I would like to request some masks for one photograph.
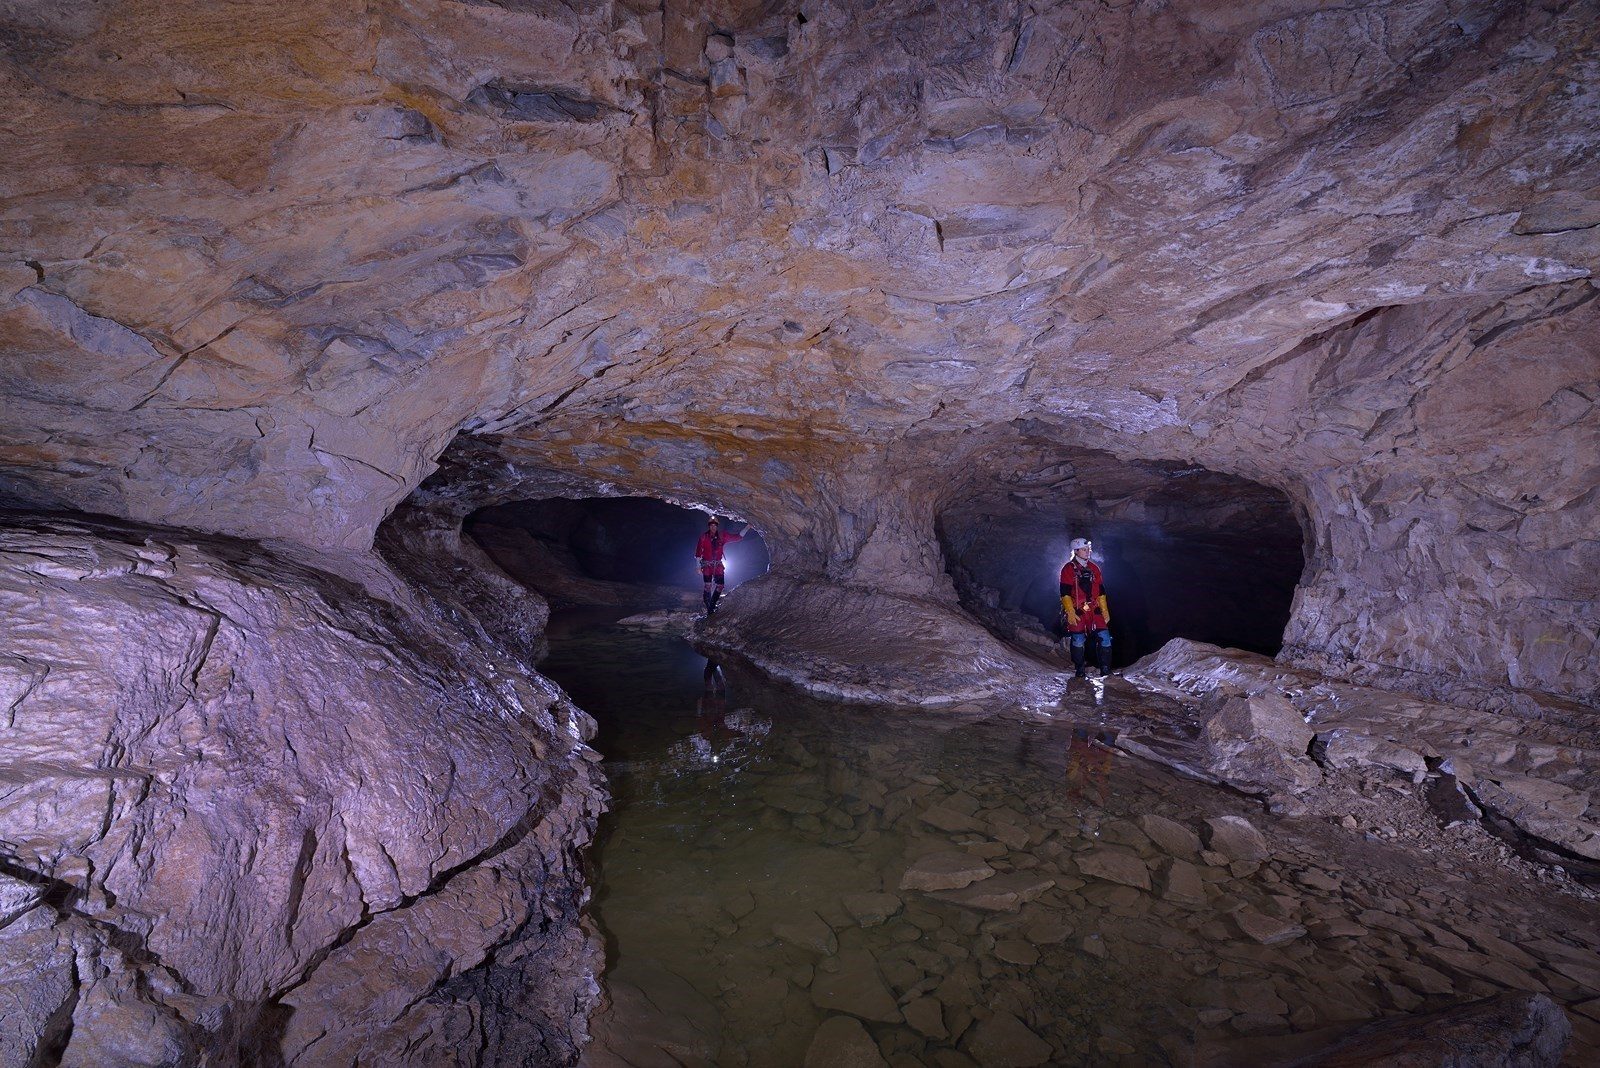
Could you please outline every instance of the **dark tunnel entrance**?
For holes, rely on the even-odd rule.
[[[1115,666],[1122,667],[1179,637],[1275,656],[1279,651],[1305,561],[1303,529],[1291,500],[1281,490],[1193,466],[1127,463],[1099,454],[1086,454],[1049,467],[1038,479],[991,486],[986,494],[956,500],[939,515],[938,531],[946,564],[964,606],[999,636],[1036,648],[1058,636],[1059,575],[1074,537],[1091,538],[1109,596]]]
[[[479,509],[467,518],[463,529],[505,572],[542,595],[555,608],[690,608],[700,604],[701,579],[694,565],[694,550],[709,513],[643,497],[523,500]],[[764,541],[752,532],[751,536],[725,546],[726,583],[729,590],[767,571],[770,561]],[[720,514],[725,530],[736,533],[745,525]]]

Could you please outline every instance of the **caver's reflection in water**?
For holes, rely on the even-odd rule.
[[[716,694],[725,697],[727,688],[726,679],[719,664],[715,661],[708,659],[703,672],[704,689],[707,694]]]
[[[684,771],[705,771],[714,767],[723,772],[735,770],[757,751],[760,742],[770,730],[771,722],[747,708],[729,710],[727,682],[719,663],[708,659],[703,674],[702,692],[697,702],[696,733],[673,749]]]
[[[704,687],[697,705],[697,735],[708,743],[714,753],[720,744],[732,736],[743,733],[728,724],[726,679],[719,664],[708,659],[703,673]]]
[[[1074,724],[1068,753],[1067,772],[1068,796],[1075,800],[1084,800],[1103,807],[1109,797],[1109,777],[1117,733],[1116,729],[1093,725]]]

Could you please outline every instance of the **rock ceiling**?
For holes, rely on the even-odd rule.
[[[93,6],[9,5],[0,34],[9,148],[0,229],[0,490],[12,500],[326,547],[366,548],[379,522],[446,458],[445,473],[497,466],[726,506],[757,518],[799,560],[886,573],[930,554],[872,551],[873,530],[932,544],[931,503],[975,471],[1006,471],[1013,436],[1131,459],[1199,464],[1282,488],[1312,517],[1314,561],[1290,643],[1317,657],[1350,648],[1393,576],[1505,556],[1516,578],[1470,597],[1542,597],[1567,627],[1595,562],[1596,314],[1590,280],[1600,251],[1600,20],[1593,2],[1215,3],[600,3],[399,1],[297,5],[126,0]],[[1582,646],[1509,683],[1577,693]],[[1421,669],[1483,674],[1460,648]],[[1528,658],[1542,630],[1501,639],[1513,661]],[[1447,590],[1416,611],[1460,615]]]

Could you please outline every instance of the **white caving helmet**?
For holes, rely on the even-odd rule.
[[[1078,549],[1091,547],[1092,543],[1090,539],[1080,537],[1072,540],[1070,544],[1070,551],[1075,554]]]

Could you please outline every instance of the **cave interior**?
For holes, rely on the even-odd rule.
[[[1590,1065],[1600,1054],[1600,22],[1595,0],[1116,2],[337,0],[315,5],[132,0],[68,6],[25,0],[0,7],[0,94],[12,119],[0,195],[0,974],[0,1064],[156,1066],[818,1064],[1345,1063],[1471,1047],[1485,1064]],[[1057,577],[1073,537],[1091,538],[1110,600],[1113,670],[1076,679],[1057,630]],[[692,548],[708,514],[755,533],[727,551],[728,598],[705,613]]]

